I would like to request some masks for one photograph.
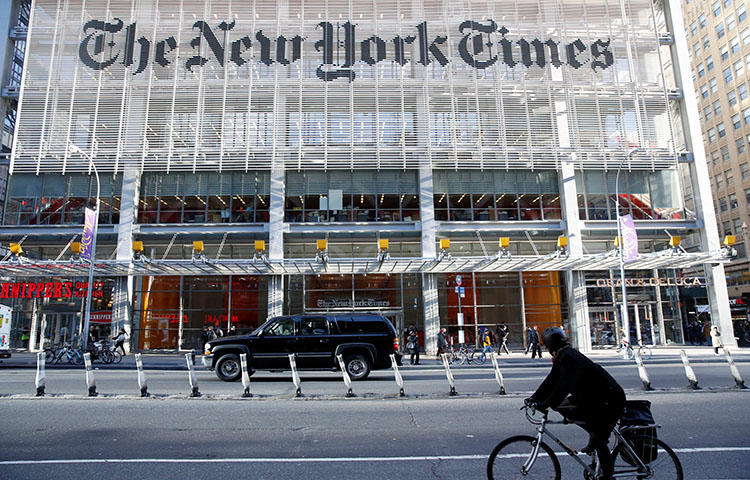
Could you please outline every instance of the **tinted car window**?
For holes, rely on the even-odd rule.
[[[303,317],[301,321],[300,330],[300,335],[326,335],[329,333],[328,328],[328,322],[325,317]]]
[[[357,316],[353,317],[336,317],[340,333],[389,333],[390,331],[388,324],[381,318],[370,316]]]
[[[281,318],[269,324],[264,330],[264,334],[270,336],[290,336],[294,335],[294,318]]]

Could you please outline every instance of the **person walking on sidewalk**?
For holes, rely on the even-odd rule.
[[[410,365],[420,365],[419,360],[420,356],[419,349],[418,339],[416,327],[411,323],[407,332],[407,348],[411,354],[410,359]]]
[[[508,327],[504,324],[498,326],[496,332],[498,348],[497,349],[497,353],[500,354],[504,349],[507,354],[510,354],[509,350],[507,346],[507,339],[509,335]]]
[[[489,353],[490,355],[492,352],[492,336],[490,331],[488,328],[482,327],[481,335],[481,339],[483,350],[481,351],[485,354]]]
[[[527,339],[529,343],[529,347],[531,351],[531,357],[532,359],[536,358],[536,354],[541,360],[542,356],[542,350],[541,352],[539,333],[535,324],[529,331],[527,335]]]
[[[437,359],[439,359],[442,353],[446,352],[447,346],[446,336],[446,332],[445,328],[441,328],[437,335]]]
[[[121,328],[119,332],[115,335],[111,337],[115,342],[114,346],[113,351],[119,347],[121,349],[123,357],[127,355],[124,349],[124,343],[127,339],[127,335],[125,329]]]
[[[724,348],[721,342],[721,334],[718,326],[714,324],[711,328],[710,333],[713,348],[714,348],[715,355],[719,355],[719,350]]]

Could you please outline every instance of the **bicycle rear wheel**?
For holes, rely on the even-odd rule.
[[[617,478],[625,478],[641,480],[649,479],[668,480],[683,480],[683,472],[681,464],[676,454],[669,446],[659,439],[655,439],[655,444],[658,449],[658,453],[653,461],[647,464],[648,472],[637,472],[633,464],[639,463],[632,459],[631,454],[624,448],[622,444],[618,444],[612,453],[615,469],[615,473],[622,472],[632,471],[632,476],[622,476],[622,473]],[[648,445],[644,448],[648,449]]]
[[[641,357],[643,360],[647,360],[651,359],[652,354],[651,350],[647,347],[641,346],[639,349],[639,353]]]
[[[122,359],[122,354],[116,351],[112,351],[113,357],[113,362],[116,363],[120,363]]]
[[[527,472],[521,472],[533,448],[533,443],[536,442],[536,437],[522,435],[507,438],[498,444],[491,453],[487,464],[487,480],[512,480],[516,479],[533,480],[560,480],[561,476],[560,463],[552,450],[544,441],[540,445],[540,451],[534,463]]]

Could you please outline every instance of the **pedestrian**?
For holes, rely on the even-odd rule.
[[[231,336],[237,335],[237,329],[235,324],[232,324],[229,329],[228,331],[228,335]]]
[[[542,351],[541,351],[539,335],[536,324],[529,330],[527,338],[528,339],[531,352],[531,357],[532,359],[536,358],[536,354],[541,360],[542,356]]]
[[[481,336],[480,336],[483,348],[482,352],[485,354],[492,353],[492,336],[490,331],[487,327],[482,327]]]
[[[714,349],[715,355],[719,355],[719,350],[724,348],[721,342],[721,336],[719,328],[717,325],[711,327],[710,333],[711,337],[712,345]]]
[[[410,365],[419,365],[420,356],[417,329],[412,323],[407,330],[407,348],[411,355],[410,358]]]
[[[507,346],[507,340],[509,335],[509,331],[507,326],[505,324],[499,325],[496,331],[497,341],[498,346],[497,351],[499,355],[503,349],[508,354],[510,354],[509,350]]]
[[[207,338],[209,342],[216,339],[217,337],[216,333],[213,326],[209,326],[207,332]]]
[[[529,351],[531,347],[531,341],[532,335],[531,330],[533,329],[529,326],[528,325],[526,332],[526,348],[524,354],[524,355],[528,354]]]
[[[205,346],[206,344],[209,340],[209,335],[207,325],[206,327],[205,324],[200,333],[201,345],[201,351],[205,351]]]
[[[115,342],[114,346],[113,351],[120,347],[123,356],[127,356],[124,347],[124,343],[127,339],[127,335],[125,329],[122,327],[118,333],[111,337]]]
[[[220,338],[224,336],[224,332],[223,331],[219,325],[216,325],[215,329],[214,330],[215,333],[217,338]]]
[[[446,332],[445,328],[441,328],[437,335],[437,358],[440,359],[440,355],[446,351],[447,347]]]

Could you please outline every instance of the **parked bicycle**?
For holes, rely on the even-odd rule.
[[[58,349],[55,353],[50,363],[55,364],[67,359],[68,363],[75,365],[80,365],[84,363],[83,355],[81,351],[72,347],[70,344],[65,343],[62,348]]]
[[[122,360],[122,354],[119,352],[113,349],[112,345],[106,340],[103,340],[98,342],[94,342],[94,348],[92,351],[92,361],[96,356],[96,359],[100,359],[102,362],[107,364],[118,363]]]
[[[561,469],[557,455],[544,440],[545,435],[558,445],[584,469],[584,480],[597,480],[600,476],[599,466],[596,454],[592,453],[589,461],[582,459],[579,453],[561,441],[547,429],[548,425],[576,423],[569,420],[553,421],[549,420],[547,410],[536,411],[531,405],[525,405],[522,409],[530,423],[538,426],[536,436],[523,435],[513,436],[502,441],[492,450],[487,465],[487,476],[489,480],[536,479],[561,480]],[[675,453],[666,443],[656,438],[655,431],[659,426],[655,424],[641,425],[627,425],[621,420],[613,431],[615,442],[612,451],[615,478],[674,480],[683,480],[683,472],[681,464]]]
[[[486,360],[486,354],[480,350],[475,349],[472,345],[466,346],[462,345],[457,353],[458,359],[459,364],[463,365],[466,364],[484,364]]]
[[[624,350],[626,354],[628,359],[631,360],[634,358],[634,349],[632,345],[627,341],[623,340],[620,345],[619,352],[622,356]],[[649,360],[652,356],[652,352],[650,348],[646,346],[642,345],[636,345],[636,349],[640,356],[644,360]]]

